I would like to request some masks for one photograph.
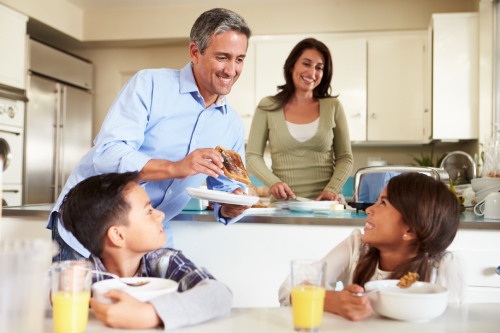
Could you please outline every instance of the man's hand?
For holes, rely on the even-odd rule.
[[[333,192],[324,190],[315,200],[316,201],[324,200],[333,201],[339,201],[340,203],[340,199],[338,195]]]
[[[339,314],[343,317],[352,321],[358,321],[368,317],[371,315],[372,310],[369,298],[366,295],[361,297],[353,296],[350,294],[364,292],[364,289],[358,285],[354,284],[345,287],[342,291],[338,292],[334,291],[326,291],[325,301],[325,305],[324,307],[325,311]]]
[[[152,304],[141,302],[123,291],[113,290],[103,295],[103,296],[117,300],[117,302],[113,304],[107,304],[101,303],[92,298],[91,297],[90,304],[93,312],[98,320],[102,322],[107,326],[115,328],[136,329],[145,329],[157,327],[158,325],[162,323]]]
[[[270,189],[270,193],[277,199],[287,199],[290,197],[294,199],[296,199],[296,197],[292,190],[289,187],[285,182],[278,182],[273,185]]]
[[[230,204],[223,203],[219,203],[217,204],[221,205],[220,211],[220,215],[226,218],[232,218],[236,217],[240,215],[246,210],[250,208],[252,206],[246,206]],[[243,189],[239,187],[232,192],[233,193],[239,195],[246,195],[243,190]]]
[[[222,169],[223,165],[223,160],[221,154],[212,148],[206,148],[202,149],[197,149],[192,152],[183,159],[177,162],[173,162],[165,160],[155,159],[148,161],[139,174],[139,180],[143,182],[163,180],[166,179],[185,179],[191,176],[202,173],[215,178],[224,174]]]

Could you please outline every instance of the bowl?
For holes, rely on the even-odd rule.
[[[103,295],[112,290],[119,290],[129,294],[140,301],[145,302],[162,295],[174,292],[178,289],[178,283],[174,281],[162,278],[140,277],[132,277],[130,278],[122,278],[123,281],[133,283],[141,281],[149,281],[147,285],[133,287],[128,286],[117,279],[109,279],[97,282],[92,285],[93,297],[99,302],[109,304],[114,303],[112,299],[104,297]]]
[[[372,281],[365,284],[365,288],[367,291],[383,287],[388,288],[368,295],[374,311],[383,316],[404,321],[421,322],[436,318],[443,314],[446,309],[448,302],[448,291],[445,287],[426,282],[417,281],[408,288],[401,288],[397,287],[398,280],[381,280],[377,281]]]
[[[474,191],[474,192],[478,192],[494,186],[500,186],[500,178],[495,178],[485,177],[481,178],[471,179],[471,184]]]
[[[476,198],[476,202],[477,204],[480,200],[481,201],[487,197],[487,195],[491,193],[500,191],[500,185],[496,186],[489,187],[475,193]]]

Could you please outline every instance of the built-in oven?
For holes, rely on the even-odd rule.
[[[15,206],[22,205],[23,180],[24,142],[24,123],[25,103],[26,99],[24,90],[9,87],[0,85],[0,159],[3,160],[3,171],[1,179],[2,189],[2,205]]]

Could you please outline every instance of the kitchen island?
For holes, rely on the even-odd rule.
[[[227,284],[234,293],[233,307],[278,307],[278,291],[279,287],[290,271],[290,261],[299,258],[321,259],[335,246],[351,234],[354,229],[364,228],[366,213],[345,212],[331,216],[325,216],[308,213],[298,213],[284,210],[269,214],[245,216],[240,222],[226,226],[215,221],[212,211],[184,211],[171,221],[174,230],[175,248],[181,249],[185,255],[198,265],[206,268],[219,280]],[[469,300],[473,302],[500,302],[500,276],[495,272],[500,263],[500,220],[486,220],[481,217],[477,217],[471,212],[466,212],[461,215],[460,227],[457,235],[449,250],[459,250],[466,260],[468,270]],[[50,239],[50,231],[44,228],[52,207],[51,205],[32,206],[4,208],[0,235],[0,239],[29,238],[41,237]]]
[[[399,332],[425,332],[429,333],[454,332],[459,333],[474,332],[489,333],[497,332],[500,325],[500,304],[464,304],[460,305],[449,305],[443,315],[427,322],[417,323],[398,321],[383,317],[375,313],[362,321],[354,322],[349,321],[338,315],[330,313],[324,313],[322,323],[321,332],[343,332],[360,333],[369,332],[376,333]],[[289,306],[282,308],[233,308],[229,315],[194,326],[181,328],[172,332],[193,333],[199,332],[210,333],[242,333],[249,332],[270,333],[293,332],[292,310]],[[107,327],[96,319],[91,312],[86,332],[92,333],[132,332],[129,330],[120,330]],[[53,322],[50,316],[45,319],[44,333],[53,333]],[[132,330],[138,333],[152,332],[157,330]]]

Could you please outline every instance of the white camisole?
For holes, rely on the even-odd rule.
[[[316,133],[318,129],[319,125],[319,116],[316,120],[311,123],[307,124],[296,124],[286,121],[287,126],[290,133],[296,140],[300,142],[304,142],[312,138]]]

